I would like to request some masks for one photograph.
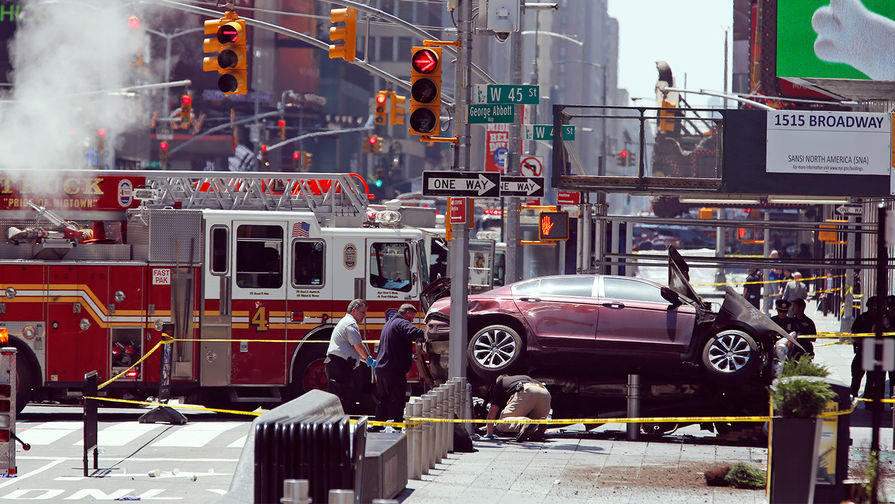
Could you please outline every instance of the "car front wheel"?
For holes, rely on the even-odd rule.
[[[704,345],[702,353],[702,363],[709,374],[724,380],[738,380],[752,376],[758,368],[760,359],[758,353],[758,346],[752,336],[745,332],[737,329],[726,329],[708,338]]]
[[[476,374],[483,378],[492,378],[512,368],[520,359],[524,350],[522,338],[513,328],[503,325],[491,325],[478,330],[470,339],[468,346],[468,357],[469,365]]]

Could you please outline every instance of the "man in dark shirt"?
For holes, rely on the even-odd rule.
[[[551,409],[551,395],[544,385],[525,375],[500,375],[492,386],[488,396],[489,408],[488,419],[493,420],[499,418],[504,420],[546,419]],[[502,432],[519,432],[515,441],[536,440],[542,440],[545,425],[531,424],[499,423],[496,428]],[[490,438],[494,436],[493,432],[495,424],[488,423],[486,436]]]
[[[406,374],[410,369],[412,362],[413,350],[412,345],[413,341],[421,339],[425,333],[422,329],[415,327],[412,323],[418,312],[412,304],[402,304],[396,315],[386,322],[381,333],[375,369],[377,379],[376,384],[376,392],[378,403],[376,413],[377,419],[381,421],[393,420],[402,422],[404,407],[406,400]]]
[[[797,332],[799,336],[810,335],[816,335],[816,327],[813,321],[805,315],[806,301],[803,299],[795,299],[791,304],[791,311],[793,315],[792,319],[794,326],[793,330]],[[808,355],[814,356],[813,345],[816,338],[804,338],[799,337],[798,341],[805,349]]]
[[[857,397],[862,382],[866,373],[862,366],[862,353],[864,337],[856,337],[852,339],[854,355],[851,365],[851,386],[850,388],[852,396]],[[854,334],[874,333],[874,324],[875,312],[878,300],[877,296],[872,296],[867,300],[866,311],[858,315],[853,323],[850,332]]]
[[[790,308],[790,303],[782,299],[777,299],[775,302],[775,307],[777,314],[771,317],[771,320],[777,324],[788,333],[794,330],[793,325],[793,320],[788,315]]]
[[[759,309],[760,307],[761,292],[763,275],[760,269],[755,268],[750,271],[745,280],[743,295],[745,299],[751,303],[755,308]]]

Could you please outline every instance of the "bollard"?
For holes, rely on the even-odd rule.
[[[452,378],[447,385],[447,394],[449,405],[449,413],[447,418],[453,419],[457,416],[456,413],[458,403],[456,395],[456,380]],[[446,441],[448,452],[452,453],[454,452],[453,439],[453,432],[454,424],[450,423],[447,426],[448,435]]]
[[[413,479],[415,463],[414,458],[415,451],[414,444],[415,438],[413,435],[413,427],[405,427],[404,430],[407,441],[407,479]],[[406,419],[413,416],[413,397],[411,397],[405,405],[404,412],[404,417],[406,423]]]
[[[311,500],[308,495],[309,491],[309,484],[308,480],[302,479],[287,479],[283,481],[284,487],[284,497],[280,500],[281,504],[311,504]]]
[[[424,421],[422,425],[421,438],[421,456],[420,460],[421,474],[429,474],[429,470],[432,466],[430,463],[432,428],[432,423]],[[432,416],[432,398],[431,394],[427,393],[422,396],[422,418],[428,418]]]
[[[445,459],[447,455],[447,427],[451,424],[444,422],[439,423],[441,436],[439,447],[439,454],[438,452],[439,459]],[[449,418],[449,407],[448,394],[446,385],[443,385],[438,392],[440,400],[442,404],[442,418]]]
[[[465,377],[461,378],[463,384],[464,392],[464,408],[465,414],[464,418],[469,419],[473,419],[472,404],[472,386],[467,381]],[[466,429],[470,437],[473,433],[473,424],[469,423],[466,423]]]
[[[638,374],[627,374],[627,418],[640,417],[640,378]],[[627,435],[626,439],[630,441],[638,440],[640,427],[640,423],[627,423],[626,428]]]
[[[413,450],[412,457],[408,457],[408,466],[412,468],[412,472],[411,479],[420,480],[423,473],[421,457],[422,451],[422,426],[411,427],[410,444]],[[423,403],[421,398],[417,397],[411,397],[411,412],[413,417],[418,417],[422,416],[422,411]]]
[[[432,467],[441,462],[441,450],[443,433],[442,424],[435,422],[433,424],[435,436],[434,434],[433,454],[434,460]],[[435,418],[439,418],[443,417],[443,394],[438,387],[432,391],[434,398],[434,404],[435,404],[433,416]]]
[[[437,424],[433,422],[429,422],[430,427],[429,432],[429,438],[427,458],[428,467],[431,469],[435,469],[437,446]],[[430,413],[429,417],[436,417],[440,414],[437,401],[437,395],[433,390],[428,393],[431,402]]]
[[[354,504],[354,491],[346,489],[330,489],[328,496],[328,504]]]
[[[371,504],[399,504],[399,501],[392,499],[374,499]]]

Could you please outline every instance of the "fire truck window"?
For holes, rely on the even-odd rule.
[[[410,253],[408,243],[376,243],[371,246],[370,261],[370,280],[372,287],[407,292],[411,291],[411,269],[405,258]]]
[[[309,240],[305,241],[296,241],[293,245],[293,286],[298,287],[319,287],[324,284],[325,262],[325,246],[323,240]]]
[[[211,272],[214,274],[226,274],[228,267],[227,255],[229,243],[227,227],[212,227],[211,259]]]
[[[283,229],[279,226],[253,225],[242,225],[237,228],[236,255],[236,283],[239,288],[260,288],[274,289],[282,287],[282,269]]]

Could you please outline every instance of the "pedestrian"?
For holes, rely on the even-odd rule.
[[[817,335],[816,327],[813,321],[805,315],[806,303],[804,298],[799,298],[792,301],[790,311],[793,322],[795,332],[800,336]],[[813,344],[816,338],[811,338],[799,338],[798,341],[805,349],[807,354],[814,357]]]
[[[781,327],[787,334],[794,330],[794,325],[793,321],[788,315],[791,307],[790,303],[782,299],[775,299],[775,307],[777,314],[771,317],[771,320]]]
[[[487,419],[492,420],[499,418],[502,420],[522,421],[532,419],[546,419],[551,410],[551,396],[545,385],[525,375],[517,375],[509,376],[502,373],[492,386],[488,396],[488,401],[490,405]],[[514,423],[501,423],[497,425],[497,430],[503,433],[517,432],[516,441],[523,441],[527,440],[538,441],[543,440],[546,425]],[[486,437],[493,438],[495,424],[489,423],[486,430]]]
[[[412,321],[416,318],[418,311],[414,305],[405,303],[400,306],[396,315],[386,322],[381,332],[379,347],[375,369],[376,377],[376,393],[378,402],[376,412],[377,421],[402,421],[406,396],[407,381],[406,376],[411,367],[413,356],[413,341],[419,340],[426,334],[423,330],[413,325]]]
[[[805,301],[808,296],[808,289],[804,282],[801,281],[802,277],[800,272],[797,271],[792,274],[792,280],[786,283],[781,294],[781,299],[782,299],[791,303],[798,299]]]
[[[752,268],[749,272],[745,280],[743,294],[744,298],[748,301],[758,310],[760,306],[763,273],[757,268]]]
[[[765,293],[774,294],[780,293],[782,288],[781,283],[783,272],[781,269],[775,268],[768,269],[768,281]],[[779,262],[779,254],[777,250],[773,250],[769,253],[768,258],[769,262]],[[765,311],[770,313],[770,306],[771,298],[770,296],[766,296]]]
[[[333,330],[324,363],[329,392],[339,396],[344,412],[350,414],[357,412],[356,404],[363,386],[364,373],[361,367],[362,363],[372,368],[375,362],[362,340],[358,324],[365,319],[367,311],[367,303],[362,299],[355,299],[349,303],[346,314],[337,324]]]
[[[852,396],[857,397],[863,380],[866,373],[862,366],[863,340],[866,338],[859,336],[854,336],[852,340],[854,355],[851,365],[851,383],[850,390]],[[855,318],[850,332],[855,335],[874,333],[875,310],[877,309],[878,298],[874,295],[867,299],[866,310]]]

